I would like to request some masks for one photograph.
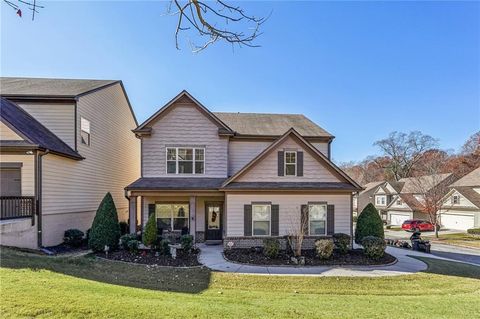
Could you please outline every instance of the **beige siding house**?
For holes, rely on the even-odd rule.
[[[2,175],[0,237],[2,245],[33,248],[53,246],[61,243],[65,229],[76,228],[85,231],[90,227],[96,210],[104,195],[108,192],[112,194],[121,220],[128,220],[128,201],[124,195],[124,187],[140,176],[140,142],[130,132],[137,124],[121,81],[14,78],[1,78],[0,86],[2,96],[0,150],[0,166]]]
[[[270,237],[282,238],[303,220],[308,223],[308,243],[312,244],[314,239],[331,235],[336,232],[352,234],[352,194],[362,188],[330,161],[330,146],[333,136],[302,115],[288,114],[221,113],[211,112],[187,92],[183,91],[133,131],[141,141],[142,147],[141,161],[142,176],[124,189],[130,201],[130,221],[140,216],[139,224],[145,225],[150,216],[155,216],[159,230],[165,233],[191,233],[197,242],[222,242],[227,246],[244,247],[262,245],[263,238]],[[139,203],[141,212],[136,211]]]

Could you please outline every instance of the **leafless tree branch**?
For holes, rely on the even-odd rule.
[[[178,15],[178,21],[175,33],[175,38],[176,48],[179,49],[179,36],[182,31],[191,30],[195,30],[199,37],[208,38],[200,45],[191,42],[193,52],[199,52],[205,49],[212,44],[222,40],[233,45],[253,47],[259,47],[253,41],[262,34],[259,30],[261,25],[266,21],[266,18],[259,18],[245,13],[242,8],[229,5],[224,2],[219,0],[209,3],[199,0],[172,0],[176,11],[172,12],[172,5],[169,6],[169,14]],[[248,33],[237,28],[249,29]]]
[[[32,20],[36,19],[35,18],[35,13],[39,13],[38,9],[43,9],[44,7],[45,6],[38,5],[36,0],[15,0],[17,1],[9,0],[2,0],[2,1],[15,10],[17,15],[22,18],[22,6],[26,7],[28,10],[32,11]]]

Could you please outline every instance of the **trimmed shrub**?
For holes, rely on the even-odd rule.
[[[170,241],[167,239],[163,239],[159,242],[158,249],[159,253],[163,255],[170,255],[170,246],[169,248]]]
[[[129,233],[129,224],[127,222],[123,221],[122,221],[120,222],[119,223],[119,224],[121,235],[124,235]]]
[[[320,239],[316,241],[315,240],[315,245],[317,254],[320,258],[321,259],[329,259],[333,253],[334,245],[333,241],[329,239]]]
[[[467,232],[469,234],[476,235],[480,235],[480,228],[471,228],[473,229],[468,229]]]
[[[64,232],[63,242],[67,245],[74,247],[78,247],[82,245],[84,234],[81,230],[77,229],[69,229]]]
[[[355,233],[355,241],[357,244],[361,244],[364,237],[371,236],[378,237],[384,240],[384,232],[383,223],[377,210],[373,204],[369,203],[364,209],[359,216],[356,226]]]
[[[137,253],[138,251],[139,246],[141,243],[140,241],[135,239],[136,240],[131,240],[127,242],[127,249],[132,253]]]
[[[142,235],[142,240],[144,245],[149,246],[150,246],[156,243],[157,239],[157,231],[156,218],[155,214],[152,214],[149,218],[146,225]]]
[[[263,244],[264,246],[263,251],[264,255],[268,257],[269,258],[274,259],[278,256],[280,249],[280,244],[278,240],[273,238],[268,238],[263,240]]]
[[[135,234],[125,234],[120,237],[120,247],[125,250],[129,250],[129,242],[134,240],[138,240],[137,235]]]
[[[193,236],[191,235],[183,235],[180,237],[180,241],[183,251],[186,252],[190,252],[193,246]]]
[[[368,236],[363,238],[362,244],[364,252],[365,255],[370,258],[376,260],[380,259],[384,254],[386,246],[384,239],[377,237],[372,236]]]
[[[119,227],[117,211],[112,197],[110,193],[107,193],[100,204],[99,208],[98,208],[89,233],[88,245],[90,249],[96,252],[104,251],[106,245],[111,250],[115,250],[118,246],[120,235],[120,227]]]
[[[349,234],[341,233],[336,233],[334,234],[333,235],[333,240],[336,248],[343,254],[344,254],[348,253],[350,242],[351,244],[351,236],[347,235]]]

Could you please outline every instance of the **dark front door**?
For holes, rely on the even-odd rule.
[[[206,240],[222,240],[223,212],[223,202],[210,202],[205,204],[206,229],[205,236]]]

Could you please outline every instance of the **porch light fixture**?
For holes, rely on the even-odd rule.
[[[29,155],[33,155],[33,151],[27,151],[26,154]]]

